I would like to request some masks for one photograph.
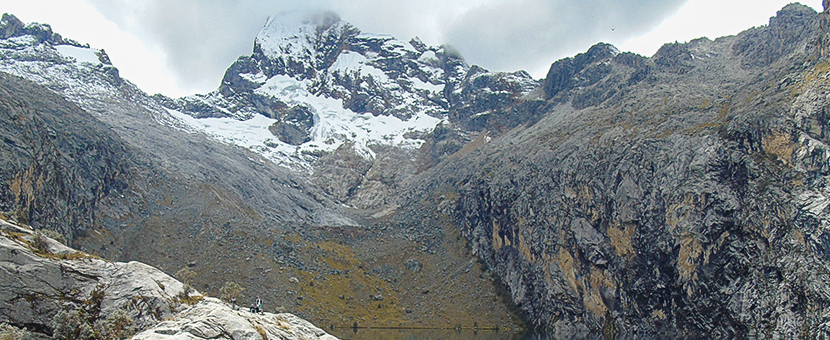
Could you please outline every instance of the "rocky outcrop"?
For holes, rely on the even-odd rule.
[[[0,210],[21,222],[38,227],[48,226],[70,237],[84,234],[99,216],[101,201],[110,194],[125,191],[128,186],[128,176],[132,170],[131,151],[119,137],[114,135],[108,127],[74,104],[68,102],[58,95],[39,86],[7,74],[0,74],[0,115],[5,123],[0,126],[0,134],[4,140],[0,147]]]
[[[132,321],[132,328],[141,329],[154,325],[164,319],[172,317],[180,306],[181,297],[201,297],[196,291],[186,296],[183,284],[157,269],[138,262],[121,263],[108,261],[76,251],[42,235],[35,234],[32,230],[0,220],[3,234],[0,238],[0,313],[0,321],[48,334],[53,332],[56,317],[60,312],[82,310],[86,312],[91,323],[104,319],[120,310]]]
[[[613,45],[601,43],[591,47],[587,52],[578,55],[573,58],[567,58],[557,61],[551,67],[545,80],[544,87],[545,98],[557,102],[569,102],[576,108],[580,109],[601,104],[618,93],[624,92],[627,87],[634,85],[645,79],[653,64],[645,58],[629,52],[621,53]],[[667,54],[678,54],[673,52],[672,45],[668,44],[662,47],[655,56],[653,63],[659,65],[667,61],[676,62],[674,56],[662,57]]]
[[[121,332],[119,337],[140,331],[133,339],[178,339],[186,336],[191,339],[247,339],[258,338],[301,339],[336,339],[308,322],[290,314],[258,314],[234,310],[227,304],[215,298],[207,298],[156,268],[137,262],[124,263],[107,261],[69,248],[30,229],[0,220],[0,310],[0,322],[24,328],[33,333],[52,335],[57,339],[72,338],[73,332],[85,332],[85,328],[94,329],[100,337],[115,331]]]
[[[506,131],[519,125],[531,122],[540,116],[541,111],[535,109],[543,102],[535,101],[536,97],[529,94],[538,88],[538,83],[526,71],[519,71],[510,73],[502,72],[490,72],[478,66],[472,66],[463,80],[450,95],[451,105],[448,117],[450,121],[467,131]]]
[[[276,117],[280,119],[268,128],[280,141],[293,145],[300,145],[311,140],[309,136],[313,123],[313,114],[307,106],[300,105],[296,105],[283,114]]]
[[[79,43],[72,40],[63,38],[58,34],[53,32],[50,26],[45,24],[32,24],[26,25],[16,17],[5,12],[0,19],[0,39],[5,39],[27,35],[35,38],[39,42],[45,42],[56,45],[60,44],[64,44],[76,46],[81,46]]]
[[[139,340],[192,339],[214,339],[218,338],[239,340],[249,339],[324,340],[334,340],[338,339],[310,323],[291,314],[254,313],[233,309],[225,303],[214,298],[206,298],[201,302],[183,311],[170,320],[167,320],[136,335],[132,339]]]

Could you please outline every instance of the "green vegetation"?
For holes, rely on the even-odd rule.
[[[126,339],[132,336],[135,331],[132,327],[133,320],[127,316],[123,310],[118,310],[105,319],[100,320],[83,309],[77,309],[69,311],[61,311],[55,317],[51,325],[55,329],[52,338],[58,340],[103,340]]]
[[[193,282],[193,280],[197,275],[195,272],[188,268],[182,268],[175,274],[175,278],[176,278],[180,281],[186,285],[191,286],[192,286]]]
[[[232,300],[240,298],[241,294],[244,290],[240,285],[236,283],[231,281],[232,282],[226,282],[222,288],[220,288],[220,298],[225,301],[230,302]]]
[[[194,305],[203,300],[204,298],[203,296],[198,294],[196,295],[191,295],[194,291],[193,287],[188,284],[185,284],[183,289],[180,293],[175,296],[175,302],[190,305]]]
[[[105,293],[100,287],[90,293],[90,298],[82,302],[81,306],[77,309],[60,311],[53,319],[50,325],[53,329],[53,340],[103,340],[126,339],[134,335],[133,320],[122,310],[116,311],[104,319],[100,319],[101,307]]]

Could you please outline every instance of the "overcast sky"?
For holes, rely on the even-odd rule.
[[[748,28],[767,24],[770,16],[791,1],[783,0],[413,0],[26,0],[0,0],[0,11],[17,15],[22,21],[47,23],[63,36],[106,50],[121,74],[147,92],[174,96],[208,92],[217,88],[226,68],[239,56],[251,53],[254,38],[269,15],[290,11],[332,10],[364,32],[391,34],[404,41],[416,36],[429,45],[451,44],[469,61],[494,71],[526,70],[537,78],[544,77],[552,61],[582,52],[597,42],[609,42],[623,50],[651,56],[663,43],[736,34]],[[821,11],[821,0],[808,0],[801,3]]]

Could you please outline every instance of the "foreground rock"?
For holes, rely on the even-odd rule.
[[[241,339],[314,339],[330,340],[337,339],[305,320],[288,313],[277,314],[267,313],[259,314],[241,310],[235,310],[220,300],[206,297],[203,301],[181,312],[172,320],[160,323],[154,327],[136,335],[133,339],[149,340],[186,339],[213,339],[218,338]]]
[[[25,325],[28,329],[48,333],[52,332],[51,322],[59,312],[83,309],[92,323],[120,310],[133,320],[135,328],[144,328],[155,324],[160,320],[173,316],[179,306],[177,302],[183,296],[184,284],[157,269],[138,262],[121,263],[102,260],[64,246],[56,241],[43,237],[46,243],[38,249],[36,237],[31,231],[1,220],[3,235],[0,240],[0,321],[16,325]],[[194,297],[201,295],[194,293]]]
[[[293,339],[336,339],[308,322],[290,314],[257,314],[235,311],[226,304],[214,298],[206,298],[177,280],[155,268],[139,262],[110,262],[69,248],[56,241],[24,227],[1,220],[2,234],[0,238],[0,322],[24,328],[31,332],[63,338],[76,338],[88,330],[100,335],[107,334],[120,338],[145,330],[136,337],[142,339],[213,338],[222,337],[230,339],[258,339],[268,335],[272,338]]]

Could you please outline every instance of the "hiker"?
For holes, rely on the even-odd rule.
[[[236,299],[237,298],[232,298],[231,301],[232,302],[232,306],[233,310],[237,310]]]
[[[257,296],[256,303],[256,308],[258,313],[262,313],[262,302],[260,298],[258,297]]]

